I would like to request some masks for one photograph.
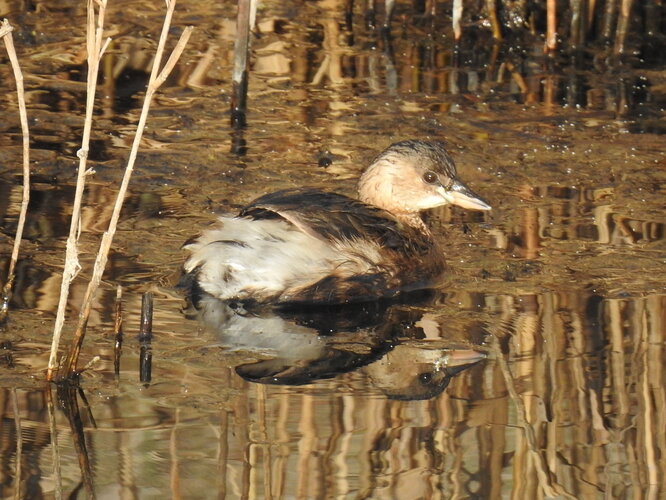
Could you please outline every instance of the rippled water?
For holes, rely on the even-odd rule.
[[[460,54],[453,54],[448,23],[411,17],[408,4],[398,3],[391,46],[364,25],[362,9],[356,8],[352,31],[344,25],[344,2],[268,3],[260,10],[250,81],[248,127],[240,132],[229,128],[229,100],[235,6],[181,2],[174,18],[174,34],[193,23],[196,29],[182,60],[156,100],[103,283],[88,328],[80,365],[100,357],[82,376],[80,391],[43,383],[60,283],[85,102],[84,5],[79,2],[12,4],[7,9],[27,83],[34,175],[30,208],[9,323],[1,331],[0,491],[2,498],[98,497],[103,498],[530,498],[661,498],[666,490],[665,376],[666,292],[664,101],[663,56],[639,56],[622,66],[612,66],[599,46],[572,63],[563,55],[551,69],[542,58],[543,41],[507,43],[496,51],[482,29],[468,31]],[[360,171],[378,151],[396,140],[427,137],[446,140],[463,179],[494,206],[490,214],[443,208],[428,214],[428,222],[445,244],[450,272],[438,290],[393,302],[323,310],[240,315],[213,301],[197,313],[187,309],[175,286],[183,258],[180,245],[222,212],[232,212],[259,195],[285,187],[312,185],[351,194]],[[85,193],[82,220],[82,273],[73,285],[66,333],[71,334],[101,233],[107,228],[118,181],[131,144],[163,5],[110,1],[106,28],[114,40],[104,60],[90,162],[96,171]],[[20,131],[9,67],[2,58],[0,145],[0,282],[4,282],[20,205]],[[137,341],[142,293],[149,291],[155,296],[152,344]],[[118,375],[114,374],[114,320],[116,286],[122,285],[124,337]],[[147,351],[151,356],[149,379],[145,377]]]

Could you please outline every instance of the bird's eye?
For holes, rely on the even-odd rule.
[[[433,184],[436,183],[439,179],[438,175],[434,172],[430,171],[428,171],[423,174],[423,181],[429,184]]]

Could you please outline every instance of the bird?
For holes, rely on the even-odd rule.
[[[222,301],[246,309],[253,306],[292,307],[356,303],[396,297],[403,293],[430,288],[446,269],[444,252],[421,217],[421,211],[444,205],[454,205],[473,210],[491,210],[490,205],[457,178],[456,165],[441,141],[405,140],[392,144],[377,156],[362,174],[358,183],[358,198],[312,188],[290,188],[261,196],[243,208],[234,216],[220,216],[216,225],[185,243],[183,247],[189,254],[184,263],[181,284],[191,297],[207,294]]]

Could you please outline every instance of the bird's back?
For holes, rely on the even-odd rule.
[[[423,288],[444,269],[444,260],[427,234],[401,223],[387,212],[348,197],[315,189],[290,189],[262,196],[241,210],[238,217],[220,217],[220,224],[185,246],[192,253],[184,266],[190,281],[217,298],[228,301],[273,302],[279,304],[311,304],[356,302],[394,295],[403,290]]]

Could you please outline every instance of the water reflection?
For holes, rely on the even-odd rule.
[[[400,399],[428,399],[441,393],[449,383],[451,377],[485,357],[483,352],[474,351],[474,341],[464,332],[449,333],[443,338],[440,322],[446,321],[418,311],[387,303],[375,302],[351,306],[292,311],[244,311],[240,305],[229,304],[205,295],[197,300],[194,317],[205,324],[207,328],[224,347],[238,349],[267,359],[239,365],[235,371],[245,379],[257,383],[295,385],[308,384],[320,379],[331,378],[367,366],[366,372],[373,385],[392,397]],[[453,338],[459,338],[457,348]]]
[[[549,240],[592,241],[607,245],[605,248],[633,245],[639,242],[650,243],[664,239],[664,224],[658,219],[639,219],[624,214],[621,208],[612,203],[615,193],[615,186],[609,185],[601,187],[524,186],[521,190],[521,196],[529,200],[549,200],[547,206],[537,203],[520,211],[520,233],[512,235],[503,235],[495,245],[502,248],[510,248],[509,240],[522,249],[522,253],[529,258],[534,258],[536,250]]]
[[[62,486],[66,494],[87,486],[101,496],[133,492],[139,496],[157,491],[164,495],[203,498],[213,492],[232,499],[256,493],[259,497],[369,496],[375,498],[451,498],[524,496],[542,491],[559,492],[578,498],[625,497],[632,492],[659,497],[663,492],[654,471],[662,470],[666,441],[662,418],[666,386],[662,366],[665,360],[662,338],[666,295],[606,300],[592,293],[573,290],[554,293],[507,295],[458,293],[439,298],[438,314],[429,308],[388,308],[385,321],[364,313],[361,330],[344,333],[354,323],[346,319],[334,335],[316,331],[320,319],[260,315],[242,316],[207,303],[202,310],[214,329],[201,339],[192,336],[187,354],[157,345],[152,386],[139,385],[135,354],[131,370],[123,369],[119,391],[89,379],[88,406],[79,394],[59,391],[58,400],[63,409],[55,414]],[[2,390],[4,441],[12,444],[0,455],[6,480],[3,497],[10,498],[19,486],[14,474],[20,459],[23,496],[52,495],[54,483],[42,480],[54,470],[46,392],[35,388],[15,390],[16,404],[12,405],[13,389]],[[496,340],[484,346],[490,357],[469,367],[476,355],[465,340],[488,329]],[[493,317],[492,323],[476,331],[478,317]],[[183,334],[194,335],[192,320]]]
[[[7,2],[2,10],[16,21],[16,47],[25,73],[36,177],[10,321],[0,333],[0,496],[33,498],[83,495],[86,487],[101,497],[238,498],[529,498],[561,493],[576,498],[663,498],[666,472],[664,337],[666,314],[663,201],[665,180],[663,134],[663,59],[657,15],[642,17],[653,33],[633,41],[641,52],[618,65],[603,46],[546,59],[538,37],[495,44],[484,30],[485,17],[470,19],[457,50],[448,32],[447,3],[415,2],[441,10],[413,15],[413,3],[397,2],[390,39],[365,26],[360,2],[349,12],[349,2],[265,2],[253,42],[255,54],[247,129],[233,138],[228,125],[228,85],[236,3],[190,2],[174,22],[198,25],[191,43],[154,108],[103,289],[98,294],[83,353],[84,363],[98,354],[102,359],[82,376],[83,394],[53,397],[41,386],[58,292],[74,162],[82,125],[84,3]],[[447,140],[464,176],[489,191],[496,211],[485,217],[443,208],[430,215],[437,235],[444,241],[450,269],[442,294],[426,303],[328,316],[228,314],[204,331],[180,314],[181,300],[169,289],[182,262],[179,245],[218,211],[230,212],[262,193],[306,184],[351,194],[360,168],[384,145],[413,136]],[[115,185],[138,117],[136,105],[159,11],[142,1],[111,2],[107,17],[114,44],[104,58],[91,155],[95,175],[86,192],[82,237],[84,269],[68,304],[75,316],[99,233],[105,230]],[[0,283],[4,278],[20,201],[15,169],[20,163],[20,134],[10,78],[3,79],[0,149]],[[142,293],[149,290],[156,294],[150,386],[141,383],[138,329]],[[115,285],[124,285],[125,337],[118,378],[114,377],[112,337]],[[634,3],[638,13],[657,9],[657,2]],[[488,357],[469,366],[479,351]]]

